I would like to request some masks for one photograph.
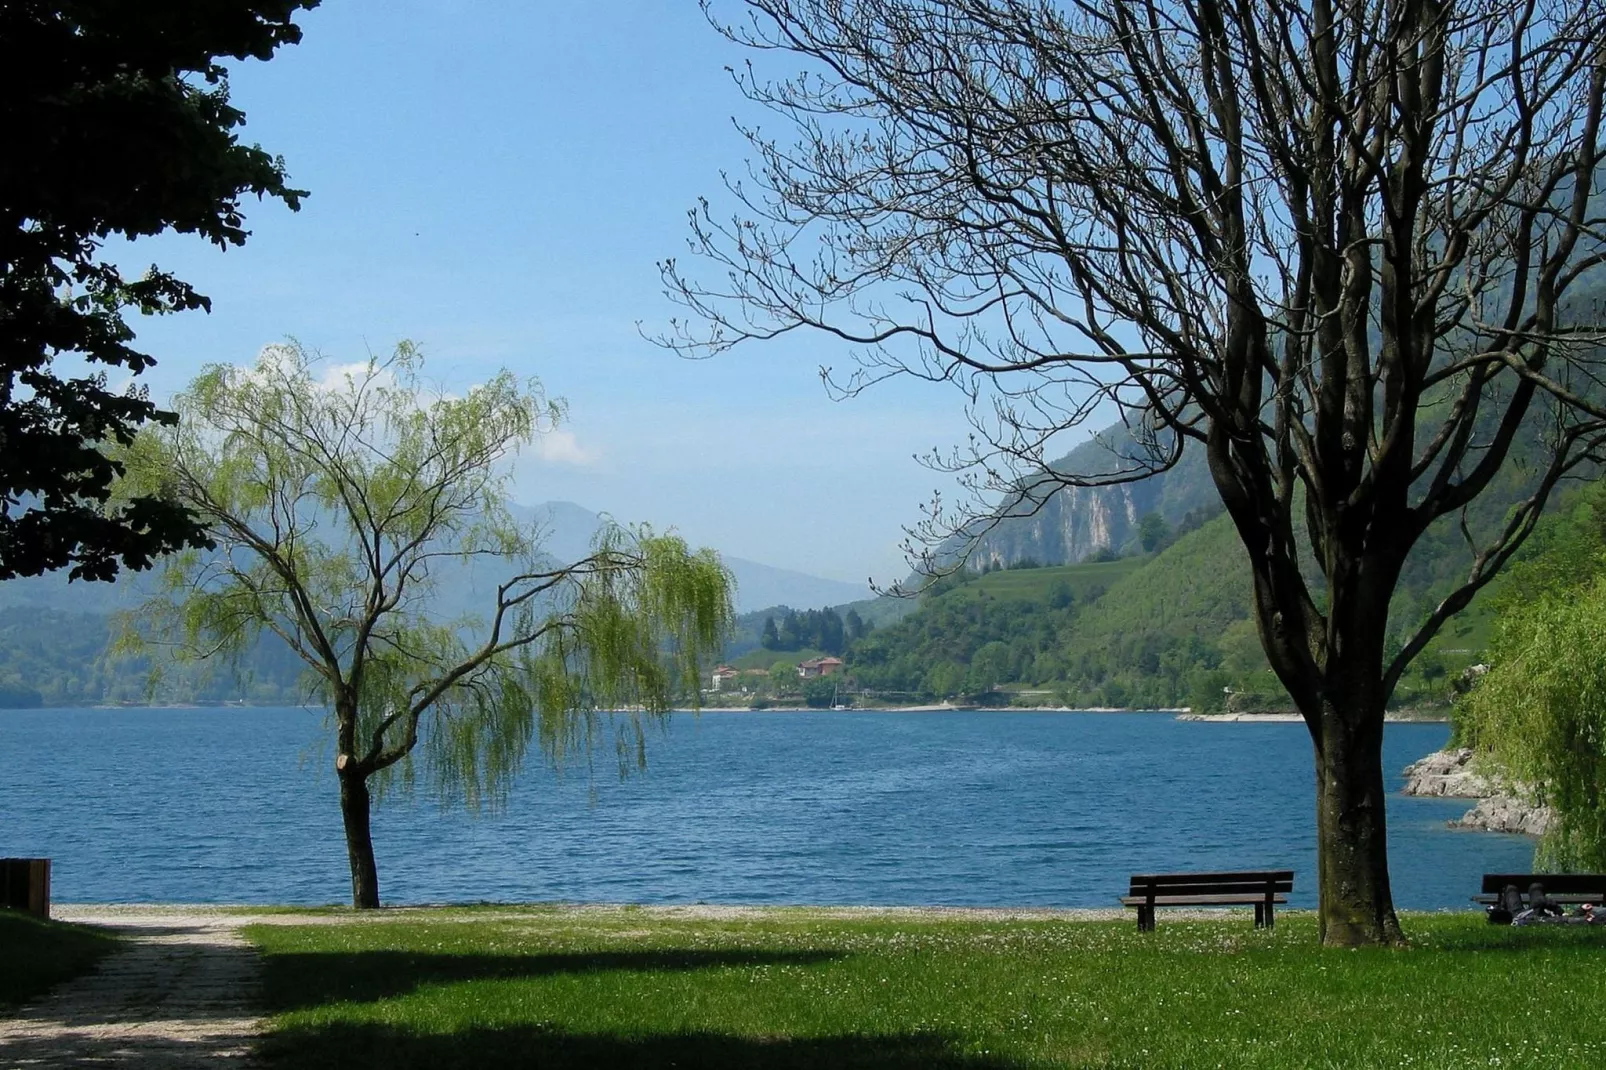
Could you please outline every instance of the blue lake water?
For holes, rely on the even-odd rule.
[[[387,800],[376,811],[375,832],[382,896],[388,903],[514,901],[1111,906],[1131,872],[1291,866],[1296,872],[1293,905],[1313,905],[1315,858],[1310,744],[1302,724],[1189,724],[1163,714],[885,713],[681,713],[650,739],[648,772],[619,781],[611,750],[597,759],[595,775],[572,769],[561,777],[533,761],[501,813],[473,816],[428,801]],[[333,775],[319,712],[300,709],[70,710],[0,711],[0,856],[51,856],[57,901],[163,901],[314,904],[346,901],[350,893]],[[1446,830],[1444,823],[1467,808],[1464,802],[1394,796],[1389,803],[1391,872],[1397,905],[1406,908],[1465,908],[1482,872],[1527,870],[1532,843],[1520,837]],[[1448,728],[1439,724],[1394,724],[1385,733],[1385,762],[1396,792],[1402,766],[1444,744]]]

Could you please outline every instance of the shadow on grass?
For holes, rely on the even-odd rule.
[[[716,1034],[651,1034],[621,1037],[567,1033],[530,1026],[471,1029],[445,1034],[419,1034],[381,1025],[335,1025],[277,1031],[262,1045],[262,1054],[279,1066],[309,1068],[367,1066],[385,1066],[387,1070],[538,1067],[545,1070],[683,1067],[690,1068],[887,1068],[899,1070],[1024,1070],[1028,1064],[986,1055],[967,1055],[955,1050],[952,1041],[935,1034],[855,1035],[807,1038],[758,1038]]]
[[[266,999],[273,1013],[312,1008],[332,1002],[370,1002],[404,995],[426,985],[479,980],[505,980],[620,971],[657,973],[774,965],[811,965],[840,959],[843,954],[830,951],[684,950],[552,953],[520,955],[434,954],[382,950],[353,952],[293,952],[272,954],[266,958]]]
[[[54,985],[88,971],[104,956],[120,947],[120,941],[112,934],[88,927],[41,920],[16,910],[0,907],[0,1009],[16,1006],[43,994]]]
[[[1595,950],[1606,949],[1606,924],[1549,924],[1514,926],[1479,924],[1433,934],[1430,940],[1419,940],[1418,946],[1440,951],[1514,952],[1521,953],[1543,948],[1549,949],[1574,947]]]

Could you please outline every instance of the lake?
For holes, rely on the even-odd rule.
[[[1130,872],[1288,867],[1296,871],[1293,905],[1313,906],[1315,863],[1311,753],[1303,725],[1182,723],[1165,714],[987,712],[867,713],[680,713],[648,740],[649,770],[620,781],[612,750],[560,776],[533,761],[501,813],[471,816],[424,799],[386,801],[376,810],[375,833],[382,897],[389,903],[500,901],[1112,907]],[[303,709],[45,710],[0,712],[0,856],[51,856],[55,900],[320,904],[350,900],[333,769],[320,713]],[[1482,872],[1529,869],[1532,845],[1522,837],[1449,830],[1443,824],[1467,809],[1464,801],[1408,798],[1389,799],[1391,874],[1397,906],[1465,909]],[[1402,766],[1444,744],[1447,725],[1389,724],[1384,757],[1394,793]]]

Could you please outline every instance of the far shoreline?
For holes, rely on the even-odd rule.
[[[1273,712],[1194,713],[1190,707],[1150,708],[1044,706],[991,706],[945,703],[896,706],[870,706],[813,707],[792,705],[756,707],[720,706],[674,709],[669,713],[768,714],[812,713],[891,714],[926,713],[972,713],[1130,714],[1167,715],[1178,721],[1225,724],[1257,723],[1262,724],[1303,723],[1301,714],[1283,711]],[[202,710],[244,712],[260,709],[318,709],[312,706],[297,704],[176,703],[158,704],[107,703],[88,706],[48,705],[0,708],[0,713],[60,710],[133,711],[197,711]],[[1448,712],[1405,709],[1385,712],[1385,723],[1448,723]]]
[[[1130,708],[1045,706],[996,706],[939,703],[899,706],[870,706],[814,707],[790,705],[757,707],[717,706],[703,707],[696,711],[688,710],[675,712],[726,713],[942,713],[948,712],[971,713],[1065,713],[1088,714],[1132,713],[1180,715],[1188,712],[1187,708],[1138,709]]]
[[[1043,706],[990,706],[941,703],[902,706],[850,707],[769,706],[761,707],[704,707],[696,711],[674,711],[679,712],[764,714],[772,713],[975,713],[1138,714],[1168,715],[1179,721],[1206,723],[1303,723],[1302,715],[1291,712],[1194,713],[1190,707],[1152,708]],[[1448,713],[1406,709],[1385,712],[1385,723],[1448,723]]]

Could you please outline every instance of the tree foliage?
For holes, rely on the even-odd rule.
[[[1598,561],[1593,580],[1579,587],[1531,595],[1502,619],[1491,655],[1492,667],[1463,700],[1458,714],[1461,737],[1517,780],[1536,787],[1540,801],[1553,809],[1558,820],[1540,840],[1535,865],[1567,871],[1606,871],[1606,574]]]
[[[271,347],[252,368],[210,367],[175,401],[179,425],[145,430],[125,454],[127,494],[167,494],[200,515],[217,549],[177,555],[166,571],[167,593],[128,620],[130,643],[166,638],[191,657],[241,653],[263,634],[274,635],[306,664],[309,689],[330,708],[356,906],[378,905],[377,877],[368,830],[369,781],[413,783],[416,748],[431,789],[474,806],[502,799],[532,740],[554,761],[591,750],[604,714],[614,710],[621,764],[644,760],[641,717],[665,713],[678,693],[697,695],[702,659],[713,655],[732,616],[729,575],[710,551],[692,552],[676,537],[609,527],[579,562],[552,562],[506,510],[506,461],[562,415],[535,384],[504,371],[459,397],[426,392],[417,349],[404,343],[389,358],[326,368],[298,345]],[[481,615],[443,620],[433,601],[444,584],[472,584],[484,594]]]
[[[1488,655],[1491,668],[1459,699],[1455,713],[1455,732],[1458,743],[1472,747],[1507,777],[1533,787],[1559,820],[1541,839],[1536,852],[1536,866],[1599,872],[1606,868],[1606,483],[1596,482],[1571,500],[1540,531],[1495,601],[1499,619]]]
[[[790,142],[751,130],[755,160],[729,221],[705,204],[692,214],[694,250],[713,265],[708,282],[666,261],[664,278],[694,318],[673,328],[667,344],[712,351],[810,329],[857,346],[858,370],[832,380],[847,394],[896,376],[955,383],[967,392],[976,435],[942,464],[964,474],[973,498],[956,509],[936,501],[912,551],[925,555],[1035,509],[1061,488],[1130,482],[1176,466],[1189,444],[1200,451],[1248,556],[1254,616],[1269,662],[1310,728],[1317,771],[1319,925],[1324,942],[1342,946],[1402,940],[1389,889],[1381,744],[1384,706],[1413,658],[1515,555],[1555,486],[1606,446],[1606,409],[1591,390],[1602,374],[1600,310],[1577,297],[1604,258],[1599,190],[1606,73],[1606,5],[1597,0],[1350,0],[1221,2],[986,0],[748,0],[726,21],[723,4],[704,3],[731,38],[805,68],[770,80],[757,63],[737,75],[743,91],[789,124]],[[1530,493],[1483,531],[1460,526],[1475,547],[1466,574],[1395,649],[1386,644],[1393,591],[1413,548],[1431,529],[1449,527],[1500,475],[1519,436],[1539,441]],[[1100,471],[1063,472],[1046,463],[1070,432],[1113,407],[1139,443]]]
[[[766,616],[761,635],[760,644],[764,649],[792,652],[808,649],[819,650],[834,655],[842,654],[848,639],[848,630],[843,617],[831,608],[806,610],[801,613],[786,607],[777,626],[773,615]],[[862,619],[859,624],[859,633],[864,632]]]
[[[268,60],[279,47],[300,41],[292,17],[318,0],[213,0],[158,4],[97,0],[0,2],[0,123],[6,131],[5,164],[0,167],[0,579],[69,567],[73,578],[111,580],[121,567],[145,569],[157,553],[202,543],[202,526],[178,503],[156,494],[107,503],[118,468],[103,443],[127,445],[142,423],[173,421],[140,390],[114,391],[95,366],[120,368],[137,376],[155,361],[138,348],[122,313],[130,308],[147,315],[209,308],[209,301],[189,284],[154,266],[132,279],[104,252],[108,238],[138,239],[170,231],[195,234],[222,248],[247,239],[241,203],[247,195],[277,199],[295,209],[304,193],[288,185],[282,161],[236,139],[245,115],[230,103],[224,58]],[[61,360],[88,362],[91,371],[78,374],[55,366]]]
[[[1149,512],[1140,518],[1139,527],[1139,540],[1143,552],[1153,552],[1160,548],[1170,537],[1172,533],[1170,527],[1158,512]]]

